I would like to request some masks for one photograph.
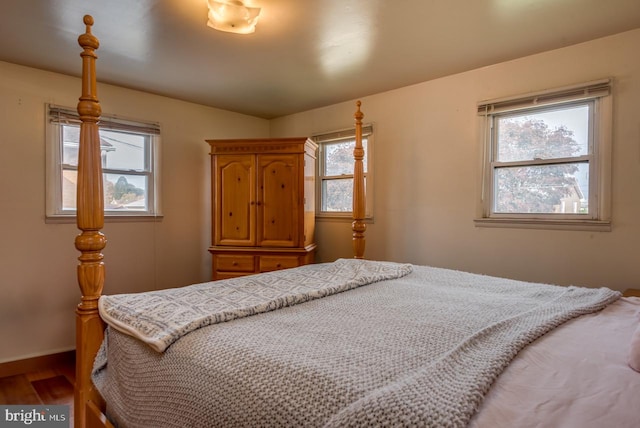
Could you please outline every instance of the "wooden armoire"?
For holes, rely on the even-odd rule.
[[[314,239],[315,219],[315,177],[317,144],[305,137],[301,138],[214,140],[206,140],[210,144],[212,189],[212,244],[208,251],[212,254],[212,276],[214,280],[299,266],[313,262],[316,246]]]

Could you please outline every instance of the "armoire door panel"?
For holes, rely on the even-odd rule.
[[[256,244],[255,215],[256,206],[255,183],[255,163],[253,155],[231,156],[220,155],[217,160],[216,170],[217,178],[216,190],[218,194],[216,210],[216,240],[219,245],[252,246]]]
[[[294,247],[299,245],[300,203],[301,198],[299,162],[300,156],[293,154],[280,154],[278,155],[258,155],[258,200],[257,215],[259,227],[258,232],[258,245],[278,247]]]

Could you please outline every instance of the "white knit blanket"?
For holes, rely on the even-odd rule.
[[[269,311],[323,297],[375,282],[402,277],[412,271],[412,265],[351,259],[340,259],[332,263],[308,265],[294,269],[273,272],[221,281],[198,284],[186,287],[141,293],[100,296],[99,305],[100,315],[107,324],[146,343],[161,353],[175,341],[189,332],[205,326]]]
[[[527,283],[414,265],[412,272],[406,276],[351,289],[346,292],[194,330],[160,353],[126,334],[111,330],[95,364],[93,381],[106,399],[108,412],[119,427],[299,427],[464,427],[479,407],[492,383],[520,350],[545,333],[572,318],[602,309],[621,295],[607,288],[593,289]],[[294,275],[324,284],[342,271],[368,266],[401,274],[408,271],[408,266],[342,261],[332,264],[296,269]],[[267,287],[285,272],[253,278]],[[168,296],[158,307],[177,313]],[[251,290],[253,286],[233,280],[231,284]],[[198,303],[201,296],[198,291],[191,300]],[[234,295],[233,286],[221,288]],[[252,300],[252,291],[240,294]],[[282,299],[274,305],[285,305]],[[272,295],[269,287],[263,292]]]

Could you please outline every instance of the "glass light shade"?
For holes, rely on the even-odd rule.
[[[208,5],[209,9],[207,25],[215,29],[222,31],[243,34],[253,33],[258,20],[261,8],[251,7],[245,6],[240,0],[232,0],[222,1],[208,0]]]

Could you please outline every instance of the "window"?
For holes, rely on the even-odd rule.
[[[485,156],[482,192],[482,218],[475,221],[481,225],[544,225],[559,228],[592,228],[609,229],[609,207],[611,111],[610,80],[602,80],[582,85],[520,97],[481,103],[477,109],[484,121]]]
[[[353,175],[354,165],[353,152],[355,145],[355,129],[350,129],[313,136],[314,141],[319,145],[318,154],[318,189],[317,193],[318,203],[317,217],[346,217],[351,218],[352,212]],[[372,167],[373,133],[371,125],[364,125],[362,131],[362,143],[366,154],[363,161],[365,182],[366,204],[366,218],[372,218],[373,195],[372,184]]]
[[[105,217],[124,216],[160,216],[158,194],[158,167],[159,125],[155,123],[146,123],[124,119],[102,114],[99,126],[100,144],[102,161]],[[47,150],[47,198],[46,209],[48,218],[75,216],[76,208],[76,189],[80,127],[80,121],[76,111],[69,108],[48,105]]]

